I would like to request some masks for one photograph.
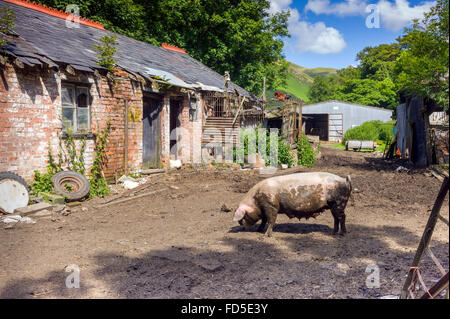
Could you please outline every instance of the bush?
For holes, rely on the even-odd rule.
[[[38,170],[34,171],[34,179],[32,183],[31,184],[31,189],[30,193],[35,196],[37,196],[41,192],[47,192],[52,193],[53,191],[53,183],[51,179],[53,175],[52,173],[48,172],[44,173],[40,173]]]
[[[294,160],[289,152],[291,149],[290,147],[284,140],[280,135],[278,138],[278,164],[285,164],[289,166],[294,165]],[[255,143],[256,141],[256,152],[259,153],[258,138],[258,129],[255,129],[245,135],[244,140],[244,156],[248,156],[248,149],[249,141]],[[270,153],[270,130],[266,130],[266,152],[265,156],[263,156],[267,166],[269,165]],[[237,160],[237,149],[233,147],[233,158],[236,163]],[[241,134],[244,134],[244,130],[241,128]]]
[[[297,144],[298,161],[297,165],[301,166],[305,166],[309,167],[313,165],[316,160],[316,153],[310,144],[307,138],[303,133],[301,137],[298,141]]]
[[[294,161],[290,153],[291,148],[290,147],[282,138],[283,137],[279,136],[278,143],[278,164],[287,164],[290,168],[294,163]],[[269,149],[269,153],[267,154],[270,154],[270,147],[268,144],[267,148]]]
[[[370,121],[364,123],[359,126],[354,127],[348,130],[344,135],[342,143],[344,146],[347,140],[368,140],[375,141],[380,140],[385,141],[389,138],[392,138],[392,125],[388,124],[384,124],[380,121]]]

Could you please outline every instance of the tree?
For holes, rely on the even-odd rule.
[[[375,77],[381,70],[386,76],[391,74],[397,59],[401,53],[401,45],[398,43],[393,43],[391,44],[382,44],[375,47],[366,47],[357,54],[357,60],[359,63],[359,67],[361,71],[361,78],[370,78]]]
[[[248,90],[259,95],[262,90],[263,79],[266,75],[268,87],[273,87],[286,76],[287,65],[282,63],[283,37],[289,36],[287,28],[288,10],[270,16],[268,12],[271,3],[267,0],[156,0],[152,1],[138,0],[43,0],[37,1],[64,10],[68,4],[79,4],[81,15],[102,22],[107,29],[143,41],[157,45],[168,43],[184,48],[188,54],[221,74],[228,70],[233,81]]]
[[[320,76],[314,77],[314,79],[309,91],[309,99],[311,103],[314,103],[326,101],[332,99],[336,91],[337,87],[337,77],[335,76],[327,78]]]
[[[405,33],[398,41],[404,48],[395,66],[396,80],[399,88],[410,93],[419,95],[435,100],[437,104],[447,110],[449,106],[449,4],[448,0],[438,0],[436,6],[426,13],[422,21],[415,20],[413,26],[405,29]]]
[[[390,78],[386,78],[385,80],[379,81],[372,79],[355,79],[347,81],[333,94],[333,99],[343,101],[379,107],[391,109],[394,109],[397,104],[397,95],[395,89],[395,85]]]

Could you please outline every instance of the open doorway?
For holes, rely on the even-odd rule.
[[[170,101],[170,153],[170,157],[173,159],[178,159],[178,153],[180,148],[177,144],[176,133],[175,129],[180,127],[181,126],[181,122],[180,118],[181,110],[182,100],[177,98],[171,98]]]
[[[305,134],[310,135],[319,136],[319,139],[323,141],[329,141],[329,114],[304,114],[303,117],[305,121]]]

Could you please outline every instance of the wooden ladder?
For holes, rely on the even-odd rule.
[[[401,295],[401,299],[415,299],[418,297],[421,299],[432,299],[439,295],[443,290],[447,289],[446,298],[449,299],[449,272],[445,270],[439,261],[429,247],[432,235],[437,221],[440,220],[449,226],[449,222],[439,214],[444,200],[449,190],[449,181],[448,177],[445,177],[442,184],[426,225],[412,264],[409,269],[407,278],[404,284]],[[442,276],[438,282],[428,289],[422,277],[419,265],[425,251],[433,261],[438,268]],[[415,292],[417,283],[421,286],[425,293],[421,296]]]

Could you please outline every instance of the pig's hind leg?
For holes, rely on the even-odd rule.
[[[334,225],[333,234],[337,234],[339,230],[339,226],[340,226],[340,230],[339,235],[343,235],[347,232],[345,224],[345,220],[346,216],[345,215],[345,210],[338,206],[335,206],[331,208],[331,210],[334,220]]]

